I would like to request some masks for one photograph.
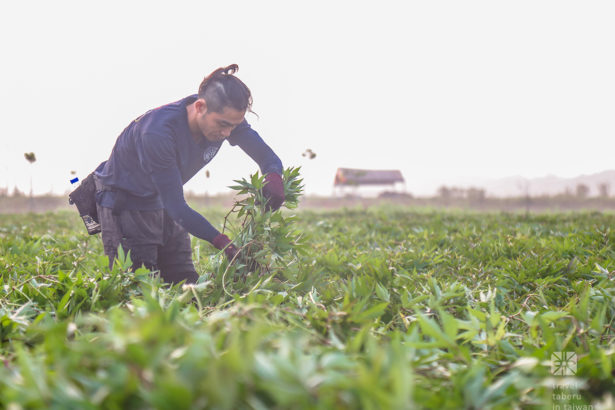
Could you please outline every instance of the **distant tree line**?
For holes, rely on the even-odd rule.
[[[438,196],[444,200],[453,199],[467,199],[472,201],[479,202],[483,201],[486,197],[486,193],[485,189],[473,187],[467,188],[441,186],[438,190]]]
[[[437,196],[443,200],[456,199],[466,199],[475,202],[480,202],[484,201],[486,197],[486,193],[485,189],[473,187],[468,188],[441,186],[437,191]],[[590,196],[591,189],[587,184],[579,183],[573,190],[568,188],[563,192],[559,194],[553,195],[553,197],[575,197],[580,199],[584,199]],[[603,198],[610,198],[610,183],[601,183],[597,185],[598,191],[598,197]],[[530,196],[528,187],[527,186],[523,194],[517,195],[520,197],[528,197]],[[550,195],[539,195],[542,197],[547,197]]]
[[[14,188],[11,194],[9,194],[9,190],[8,187],[3,187],[5,188],[0,188],[0,197],[10,197],[8,196],[15,197],[22,197],[26,196],[26,193],[18,189],[18,187],[14,187]]]
[[[575,186],[574,193],[571,189],[566,189],[563,193],[557,196],[576,197],[581,199],[588,198],[590,195],[591,188],[586,184],[580,183]],[[601,183],[597,185],[599,198],[610,198],[610,183]]]

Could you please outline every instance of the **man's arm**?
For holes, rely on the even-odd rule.
[[[220,233],[204,217],[189,207],[185,200],[183,193],[183,186],[180,171],[176,161],[175,148],[170,138],[151,134],[144,145],[143,156],[139,158],[145,170],[149,172],[153,182],[161,198],[164,207],[171,218],[182,226],[191,234],[213,244],[214,240]]]
[[[248,123],[244,120],[233,132],[229,138],[230,145],[239,145],[259,166],[262,174],[265,175],[265,184],[263,188],[263,193],[267,201],[266,206],[266,210],[275,210],[279,209],[285,199],[283,179],[282,178],[283,167],[280,159],[273,151],[262,139],[257,132],[252,129]]]
[[[244,120],[231,134],[228,140],[231,145],[237,145],[257,163],[263,175],[270,173],[276,173],[282,175],[283,167],[281,160],[267,144],[263,140],[257,132]]]
[[[192,235],[208,241],[213,244],[214,239],[220,232],[215,228],[200,214],[189,207],[185,200],[183,193],[183,188],[179,169],[173,169],[161,170],[152,174],[152,178],[161,198],[164,207],[171,218],[182,226]]]

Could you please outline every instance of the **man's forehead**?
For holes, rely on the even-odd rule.
[[[231,124],[236,125],[240,124],[243,120],[245,115],[245,111],[238,111],[234,109],[229,107],[225,107],[221,113],[216,113],[219,120],[225,121]]]

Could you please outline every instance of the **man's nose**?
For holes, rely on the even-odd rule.
[[[222,135],[224,138],[228,138],[229,137],[232,130],[231,128],[226,128],[222,129]]]

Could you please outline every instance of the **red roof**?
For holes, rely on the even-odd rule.
[[[398,182],[404,182],[404,178],[399,170],[366,170],[358,169],[338,168],[335,178],[334,186],[345,185],[355,186],[362,185],[392,185]]]

